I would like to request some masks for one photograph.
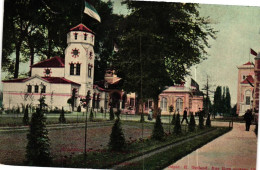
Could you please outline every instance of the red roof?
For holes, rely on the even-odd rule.
[[[253,65],[252,62],[248,61],[247,63],[243,64],[244,65]]]
[[[93,31],[88,28],[83,24],[80,24],[70,29],[70,31],[82,31],[89,32],[95,34]]]
[[[249,84],[249,81],[252,85],[254,82],[254,80],[252,76],[250,75],[248,75],[246,79],[241,82],[243,84]]]
[[[54,57],[53,57],[49,59],[42,61],[31,66],[32,67],[64,67],[64,59],[60,57],[56,56]]]
[[[49,83],[60,84],[70,84],[79,85],[79,86],[81,85],[77,83],[64,78],[65,77],[40,77],[43,79],[49,82]],[[5,80],[1,81],[3,82],[16,83],[26,82],[25,81],[31,78],[23,78],[21,79]]]

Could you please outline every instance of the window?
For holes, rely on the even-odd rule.
[[[246,77],[245,74],[244,76],[243,74],[243,81]]]
[[[94,40],[94,36],[92,34],[92,43]]]
[[[162,111],[167,111],[167,98],[163,97],[162,99],[161,97],[161,105],[160,106]]]
[[[133,108],[134,104],[134,99],[132,98],[130,98],[130,106],[132,106]]]
[[[84,34],[84,40],[87,40],[87,34]]]
[[[92,72],[92,65],[89,64],[88,67],[88,77],[91,78]]]
[[[28,93],[32,93],[32,86],[30,85],[27,86],[27,91]]]
[[[39,86],[37,85],[35,85],[35,93],[38,93],[39,89]]]
[[[70,65],[70,75],[74,75],[74,64],[72,62]]]
[[[78,64],[80,63],[76,64],[76,75],[80,75],[80,64]]]
[[[41,93],[46,93],[46,86],[44,85],[42,85]]]
[[[78,33],[75,33],[74,36],[75,36],[75,40],[77,40],[77,37]]]
[[[91,51],[89,54],[89,59],[93,59],[92,58],[93,53]]]
[[[180,112],[182,112],[183,108],[183,100],[180,98],[179,97],[176,101],[176,110]]]
[[[246,96],[246,105],[250,105],[250,96]]]
[[[148,110],[148,102],[149,101],[145,102],[145,110]]]

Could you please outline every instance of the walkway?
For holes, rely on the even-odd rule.
[[[207,144],[181,159],[175,163],[166,168],[166,170],[179,169],[194,169],[199,170],[203,169],[212,170],[253,170],[256,168],[257,144],[257,140],[256,136],[253,131],[256,126],[251,126],[250,130],[249,132],[245,131],[245,124],[239,123],[234,123],[234,127],[232,131],[222,136]]]

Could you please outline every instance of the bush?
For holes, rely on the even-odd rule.
[[[206,127],[211,127],[211,125],[210,114],[208,114],[206,122]]]
[[[110,107],[110,120],[114,120],[114,116],[113,109],[114,108]]]
[[[101,107],[100,112],[103,113],[104,113],[104,111],[103,107]]]
[[[60,113],[59,122],[62,123],[66,123],[66,120],[63,107],[62,108],[62,109]]]
[[[91,109],[90,113],[89,120],[92,121],[94,120],[93,109]]]
[[[174,112],[173,117],[171,123],[173,125],[175,125],[176,119],[176,114]]]
[[[164,131],[161,120],[161,116],[158,114],[156,118],[156,120],[152,134],[152,138],[156,140],[162,140],[164,136]]]
[[[177,134],[181,134],[181,124],[180,119],[180,115],[178,112],[176,119],[174,129],[174,133]]]
[[[38,109],[37,108],[36,113],[33,113],[30,124],[29,133],[27,136],[28,141],[26,149],[26,163],[27,165],[36,166],[50,166],[51,162],[50,149],[50,141],[48,137],[48,131],[46,128],[46,119],[43,114],[42,110]]]
[[[194,132],[196,125],[195,119],[193,113],[191,113],[190,122],[188,126],[190,132]]]
[[[25,125],[29,125],[29,118],[28,109],[28,105],[26,105],[26,109],[25,107],[24,111],[23,124]]]
[[[200,111],[199,114],[199,128],[202,129],[204,128],[204,115],[203,111]]]
[[[18,106],[16,110],[16,113],[19,114],[20,114],[20,107]]]
[[[77,108],[77,112],[81,112],[81,107],[80,104]]]
[[[144,121],[144,113],[141,113],[140,123],[143,123]]]
[[[110,149],[110,150],[117,151],[122,151],[125,145],[126,144],[124,135],[122,129],[120,119],[117,119],[114,124],[112,128],[112,131],[110,135],[110,140],[108,145]]]

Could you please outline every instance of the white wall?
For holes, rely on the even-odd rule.
[[[46,74],[44,74],[45,70],[46,68],[47,70],[47,68],[51,70],[52,74],[51,72],[50,77],[63,77],[65,76],[64,69],[65,68],[51,68],[47,67],[45,68],[32,68],[32,76],[38,75],[42,77],[45,77]]]

